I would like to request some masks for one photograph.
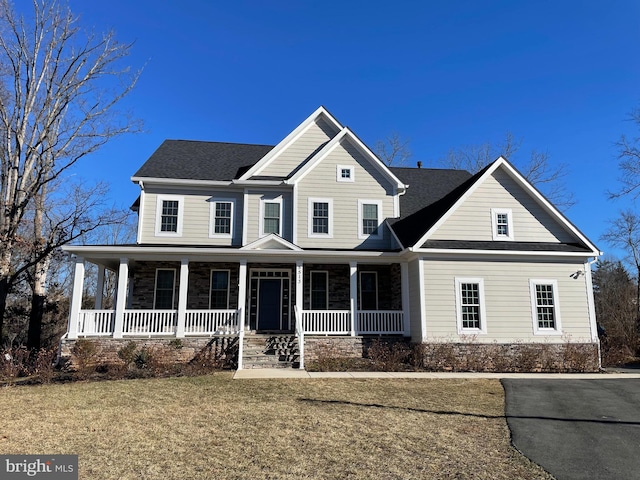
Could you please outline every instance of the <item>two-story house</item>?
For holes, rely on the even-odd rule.
[[[166,140],[131,178],[141,189],[134,207],[139,216],[136,245],[65,247],[75,258],[75,280],[69,327],[62,344],[68,348],[79,337],[100,337],[103,346],[117,348],[124,340],[151,338],[159,341],[180,338],[198,348],[213,338],[232,336],[240,346],[239,367],[243,366],[243,347],[262,334],[295,336],[301,340],[302,359],[314,357],[320,344],[360,351],[368,338],[384,336],[405,337],[415,343],[449,343],[491,352],[509,352],[531,345],[544,345],[558,357],[567,341],[584,347],[597,367],[598,343],[589,263],[602,253],[502,157],[475,175],[456,170],[386,167],[350,129],[345,127],[321,106],[275,146],[175,140]],[[97,295],[94,309],[81,309],[85,261],[98,265],[98,293],[107,268],[118,274],[115,309],[102,309],[102,294]]]

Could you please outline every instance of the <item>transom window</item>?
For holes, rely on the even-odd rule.
[[[154,309],[173,309],[174,305],[175,269],[156,269],[156,279],[154,301]]]
[[[229,270],[211,270],[210,297],[210,309],[229,309]]]
[[[486,316],[484,306],[484,281],[480,278],[456,278],[456,306],[457,312],[458,334],[473,334],[486,333]]]
[[[557,282],[554,280],[530,280],[533,319],[534,327],[534,333],[539,334],[560,334],[560,318],[558,304]]]
[[[267,234],[274,233],[280,235],[281,206],[280,202],[271,202],[265,201],[263,205],[263,234]]]
[[[493,240],[514,240],[513,230],[512,211],[511,209],[491,209],[492,220]]]
[[[310,300],[311,310],[326,310],[328,307],[328,272],[324,271],[310,271],[311,289],[311,298]]]

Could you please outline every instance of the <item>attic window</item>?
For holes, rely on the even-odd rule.
[[[494,241],[514,241],[514,231],[512,215],[512,209],[491,209],[492,225],[492,236]]]
[[[354,170],[353,166],[337,165],[337,171],[336,173],[338,182],[354,182]]]

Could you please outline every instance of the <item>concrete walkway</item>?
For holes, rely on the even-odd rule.
[[[280,369],[244,369],[235,372],[234,379],[300,379],[309,378],[313,379],[334,378],[352,378],[356,379],[377,378],[397,379],[402,378],[427,379],[476,379],[480,378],[497,379],[582,379],[586,380],[603,379],[640,379],[640,373],[620,373],[616,372],[608,373],[576,373],[572,374],[566,373],[485,373],[463,372],[309,372],[297,369]]]

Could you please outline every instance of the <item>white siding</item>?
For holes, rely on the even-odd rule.
[[[317,118],[304,133],[274,159],[268,166],[258,173],[258,176],[267,176],[286,177],[323,144],[327,142],[337,134],[338,130],[331,126],[321,118]]]
[[[576,239],[568,232],[507,174],[499,168],[481,184],[466,200],[432,235],[429,239],[438,240],[465,240],[492,241],[492,227],[491,208],[512,209],[514,236],[514,240],[521,242],[572,242]]]
[[[297,209],[297,244],[304,248],[391,248],[393,238],[387,228],[383,228],[383,238],[358,239],[359,224],[358,219],[358,200],[378,200],[382,202],[382,210],[379,214],[380,220],[393,216],[394,208],[394,188],[390,183],[349,141],[345,140],[308,173],[298,184]],[[318,198],[331,198],[333,202],[333,238],[308,238],[308,201],[309,197]],[[336,173],[337,165],[354,166],[354,182],[338,182]]]
[[[147,187],[143,196],[143,204],[139,207],[143,210],[141,230],[141,243],[148,244],[221,245],[219,246],[240,245],[242,237],[242,219],[243,197],[241,192],[236,190],[231,191],[211,190],[198,188],[190,189],[170,189]],[[182,236],[156,236],[157,206],[158,195],[174,195],[181,196],[184,200],[183,210],[184,214]],[[209,238],[210,218],[210,201],[212,199],[230,199],[235,201],[235,210],[233,214],[233,238]]]
[[[580,340],[589,342],[591,337],[586,280],[584,274],[574,280],[570,275],[585,267],[580,261],[563,263],[495,261],[449,260],[426,259],[424,263],[425,301],[427,320],[427,336],[429,341],[464,341],[465,336],[458,336],[456,328],[455,277],[475,277],[484,279],[487,334],[474,336],[473,341],[482,342],[563,342],[569,338],[574,341]],[[557,281],[559,297],[558,301],[563,335],[547,336],[534,335],[529,279],[553,279]]]

